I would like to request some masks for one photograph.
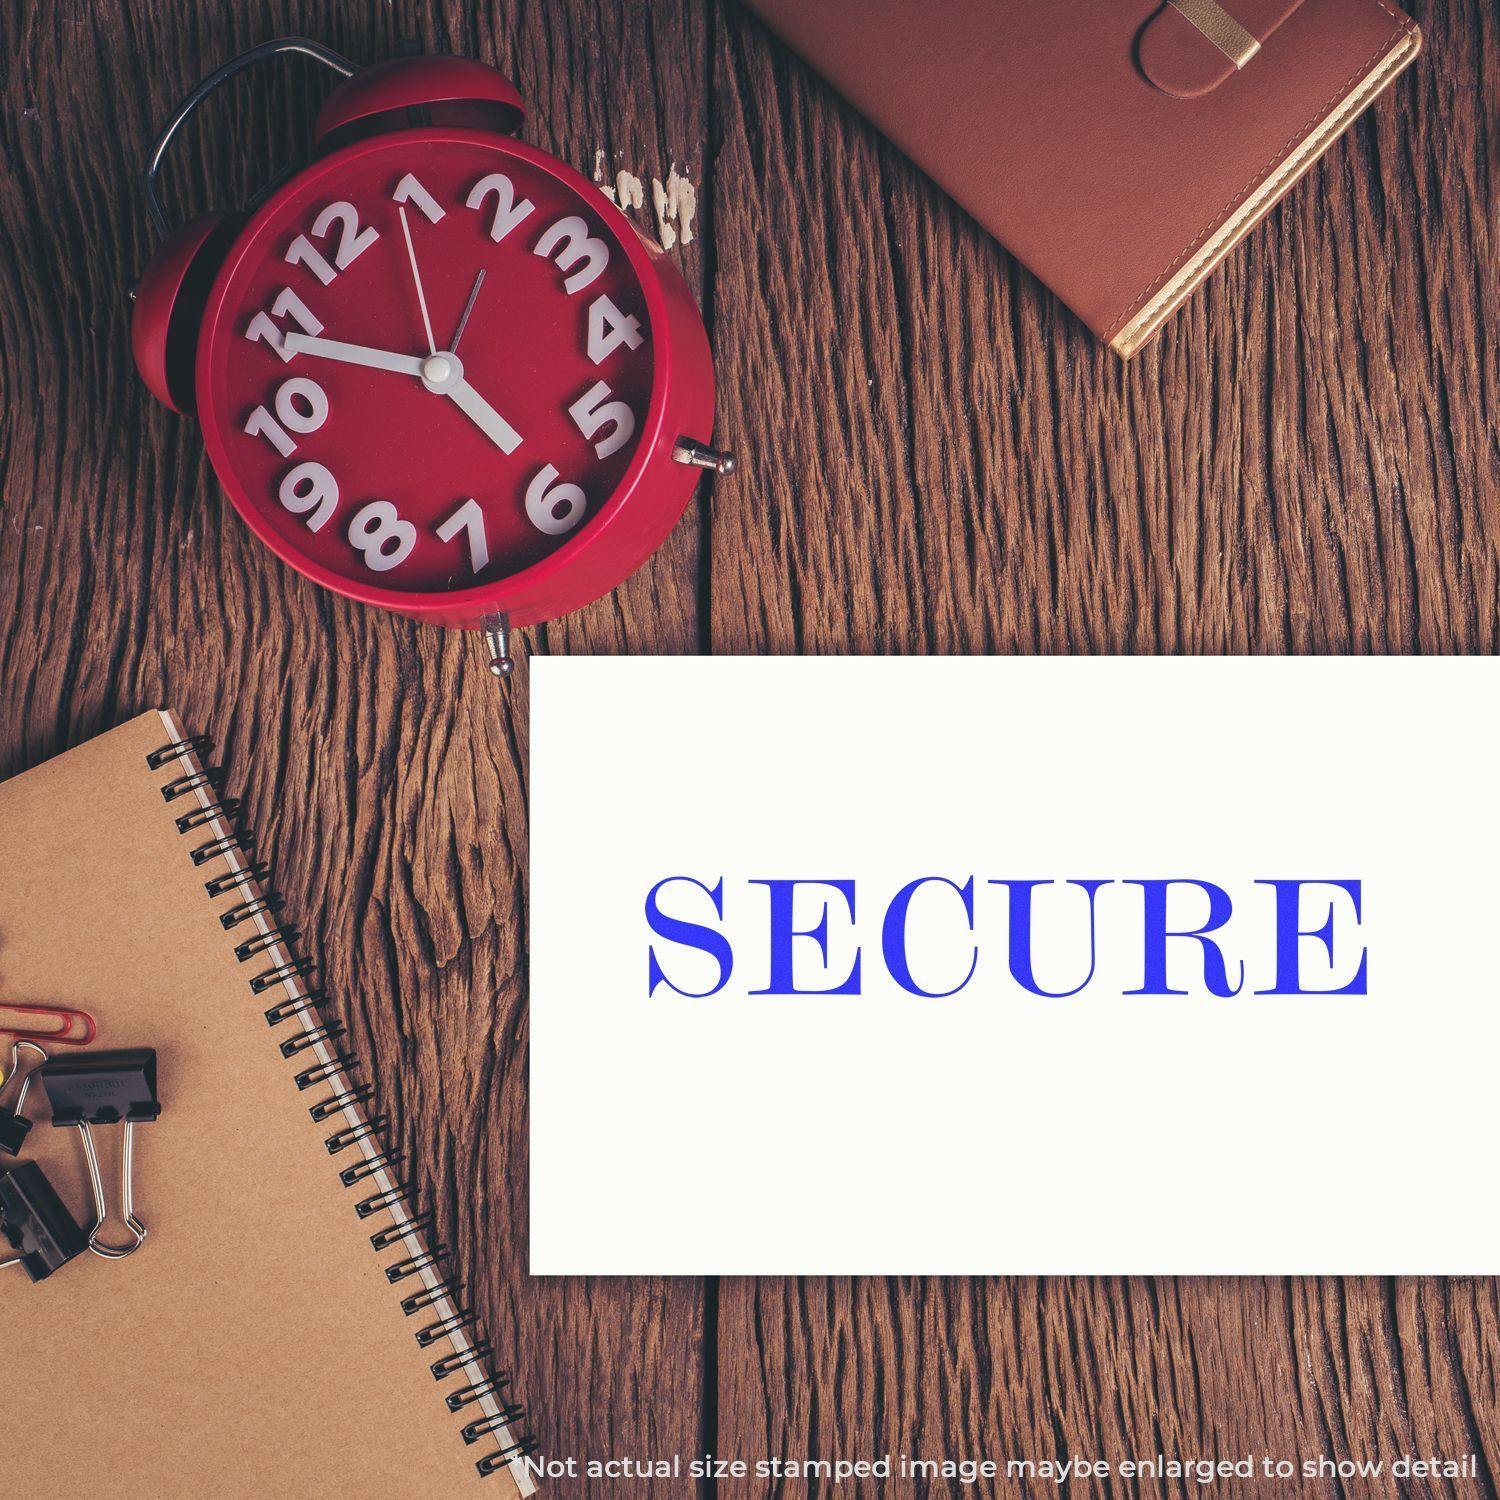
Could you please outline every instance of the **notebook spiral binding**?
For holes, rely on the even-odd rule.
[[[236,826],[240,802],[222,796],[223,771],[202,764],[213,743],[204,736],[190,736],[165,744],[145,757],[152,772],[176,771],[160,788],[169,805],[191,797],[195,804],[175,818],[179,835],[201,834],[203,839],[188,851],[194,867],[221,859],[229,869],[205,882],[207,898],[221,905],[220,924],[235,935],[248,922],[254,930],[233,947],[238,962],[262,961],[246,983],[253,997],[278,988],[284,997],[264,1012],[271,1029],[296,1020],[301,1029],[280,1044],[282,1057],[309,1063],[294,1075],[299,1090],[325,1085],[329,1092],[308,1108],[313,1121],[340,1124],[325,1142],[331,1156],[362,1145],[361,1160],[337,1174],[344,1188],[369,1187],[353,1206],[360,1222],[388,1212],[391,1222],[370,1236],[376,1253],[399,1249],[407,1253],[384,1268],[393,1287],[419,1277],[422,1285],[399,1304],[408,1318],[430,1309],[436,1319],[417,1329],[414,1340],[421,1351],[448,1348],[428,1366],[437,1383],[455,1378],[461,1383],[444,1397],[450,1413],[466,1415],[477,1405],[482,1414],[459,1429],[465,1445],[492,1438],[501,1445],[475,1462],[479,1475],[490,1476],[536,1450],[536,1440],[521,1428],[525,1408],[504,1398],[510,1376],[492,1367],[492,1344],[478,1332],[478,1316],[459,1301],[463,1285],[446,1271],[448,1250],[434,1240],[435,1213],[421,1212],[411,1183],[395,1173],[403,1157],[387,1149],[381,1138],[388,1116],[361,1113],[375,1090],[353,1076],[361,1065],[338,1045],[346,1029],[323,1013],[324,992],[307,984],[315,965],[292,952],[301,930],[279,921],[280,898],[266,891],[268,869],[247,857],[255,841]]]

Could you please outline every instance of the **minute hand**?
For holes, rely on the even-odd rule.
[[[304,353],[358,366],[420,377],[424,361],[419,357],[292,332],[285,335],[283,347],[291,354]]]

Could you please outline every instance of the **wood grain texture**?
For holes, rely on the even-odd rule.
[[[719,651],[1136,652],[1485,651],[1500,643],[1496,540],[1500,517],[1496,84],[1500,74],[1500,29],[1493,7],[1455,3],[1417,6],[1428,53],[1132,364],[1124,367],[960,211],[751,20],[730,11],[715,41],[717,350],[723,386],[750,398],[754,433],[776,432],[776,445],[746,445],[745,484],[714,496],[711,641]],[[1480,1453],[1483,1473],[1475,1484],[1413,1481],[1404,1494],[1494,1494],[1500,1450],[1495,1282],[1181,1280],[912,1281],[728,1280],[717,1288],[719,1447],[744,1454],[1002,1456]],[[1078,1493],[1203,1493],[1194,1485],[1112,1483]],[[896,1207],[919,1184],[892,1184]]]
[[[747,450],[746,483],[715,504],[713,642],[717,650],[1158,651],[1493,650],[1496,638],[1496,370],[1493,346],[1496,21],[1492,6],[1421,6],[1429,52],[1174,320],[1160,344],[1125,367],[918,172],[751,21],[731,12],[715,51],[717,335],[722,383],[753,401],[754,427],[779,439]]]
[[[256,546],[213,484],[195,427],[155,408],[131,371],[125,291],[151,251],[135,177],[154,130],[188,86],[238,49],[287,31],[317,36],[364,62],[391,56],[401,38],[498,62],[532,105],[527,138],[573,163],[664,176],[673,161],[699,186],[698,238],[678,258],[703,299],[719,363],[721,431],[743,459],[735,481],[706,488],[661,553],[611,598],[530,635],[527,651],[1486,651],[1500,647],[1499,135],[1500,20],[1490,0],[1422,0],[1426,55],[1132,365],[1124,368],[960,212],[730,0],[534,0],[526,5],[173,0],[0,0],[0,773],[9,774],[150,704],[169,703],[220,741],[290,908],[311,931],[334,1006],[349,1028],[548,1453],[854,1454],[886,1452],[1483,1453],[1477,1485],[1412,1485],[1409,1494],[1495,1496],[1500,1449],[1500,1303],[1492,1280],[534,1281],[526,1276],[526,654],[508,696],[495,694],[475,642],[359,609],[307,586]],[[187,212],[231,204],[303,147],[323,84],[311,70],[276,69],[211,108],[170,171],[171,202]],[[620,1486],[552,1486],[551,1493],[616,1495]]]
[[[11,772],[147,706],[166,702],[217,741],[290,911],[307,927],[334,1007],[373,1076],[402,1146],[547,1451],[689,1450],[697,1443],[701,1401],[701,1288],[689,1282],[536,1282],[527,1277],[525,928],[527,675],[524,660],[508,695],[497,692],[476,641],[359,609],[310,587],[256,545],[212,480],[196,426],[156,408],[132,372],[126,290],[151,252],[137,176],[150,141],[181,95],[209,69],[253,43],[290,32],[317,36],[362,62],[390,57],[402,38],[491,60],[522,81],[533,112],[528,138],[588,171],[597,149],[664,176],[671,156],[694,170],[703,139],[704,18],[693,6],[529,8],[156,4],[131,10],[80,3],[7,6],[0,24],[4,111],[0,119],[0,459],[5,507],[0,535],[0,772]],[[232,205],[305,147],[325,81],[311,68],[273,67],[207,109],[167,171],[174,212]],[[691,649],[698,642],[696,531],[686,524],[657,559],[612,597],[532,639],[533,650]]]

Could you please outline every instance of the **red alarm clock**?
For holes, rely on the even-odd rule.
[[[525,113],[517,90],[492,68],[457,57],[412,57],[361,70],[315,42],[290,37],[255,47],[206,78],[184,101],[155,144],[144,179],[149,210],[164,241],[138,285],[132,335],[137,367],[155,395],[174,410],[198,414],[213,467],[233,503],[260,541],[310,579],[355,599],[436,623],[487,629],[499,672],[508,670],[507,629],[570,612],[615,587],[659,546],[685,509],[701,468],[730,473],[731,456],[710,447],[715,392],[708,340],[691,292],[668,257],[582,174],[512,135]],[[249,214],[200,217],[171,233],[156,192],[156,171],[175,132],[208,94],[253,62],[286,52],[312,57],[344,77],[318,115],[312,164],[271,187]]]

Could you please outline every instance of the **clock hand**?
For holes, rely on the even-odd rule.
[[[460,377],[442,386],[442,394],[449,396],[470,419],[508,456],[523,442],[521,436],[476,390]]]
[[[450,352],[439,353],[423,358],[297,333],[287,333],[283,346],[292,354],[304,353],[345,363],[420,377],[429,390],[449,398],[508,456],[522,443],[522,437],[487,401],[464,380],[462,363]]]
[[[429,354],[436,356],[437,351],[420,275],[415,254],[404,204],[398,204],[398,211],[405,241],[410,266],[429,347]]]
[[[483,283],[486,272],[480,268],[462,313],[455,333],[449,346],[449,353],[456,353]]]
[[[368,368],[386,370],[396,373],[420,376],[424,362],[422,358],[289,331],[284,337],[284,347],[292,354],[302,353]]]

